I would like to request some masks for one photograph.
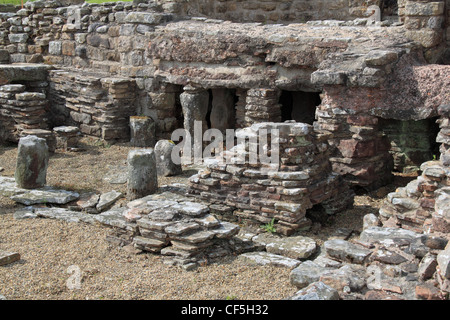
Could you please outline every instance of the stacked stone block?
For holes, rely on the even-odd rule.
[[[388,194],[387,198],[380,210],[380,216],[386,226],[394,226],[418,232],[442,232],[446,233],[450,232],[450,190],[448,186],[450,185],[450,171],[448,166],[443,166],[441,162],[437,161],[424,162],[421,167],[422,175],[409,183],[406,187],[398,188],[395,192]]]
[[[301,123],[260,123],[237,132],[236,136],[257,136],[260,129],[267,129],[269,133],[271,129],[279,130],[279,163],[269,164],[253,163],[241,160],[249,159],[248,155],[251,148],[257,148],[261,150],[272,145],[273,139],[270,134],[266,144],[261,141],[238,144],[232,149],[224,152],[224,157],[230,157],[229,161],[221,163],[218,159],[206,160],[206,169],[191,177],[189,193],[199,197],[213,204],[210,208],[223,216],[228,216],[231,210],[235,217],[253,224],[268,223],[275,219],[277,232],[288,235],[300,229],[308,228],[312,222],[306,217],[307,210],[317,204],[321,204],[327,214],[333,214],[349,206],[353,200],[353,193],[337,174],[332,173],[329,159],[327,140],[330,136],[313,131],[312,126]]]
[[[0,103],[2,107],[0,110],[0,120],[2,124],[1,134],[4,138],[6,140],[17,142],[24,130],[37,129],[48,129],[48,101],[45,94],[36,92],[27,92],[25,85],[16,84],[8,85],[0,86]]]
[[[221,222],[209,213],[209,209],[206,205],[189,201],[183,197],[168,197],[175,200],[157,200],[158,197],[164,197],[164,195],[157,195],[139,199],[129,203],[125,216],[140,217],[136,221],[137,233],[132,242],[135,248],[152,253],[161,253],[165,264],[178,265],[187,268],[210,261],[215,258],[221,257],[230,253],[231,248],[228,242],[239,230],[239,226],[226,222]]]
[[[369,189],[374,189],[388,183],[392,178],[393,161],[392,157],[389,153],[390,147],[390,143],[387,137],[383,133],[379,131],[377,117],[336,108],[324,103],[316,110],[316,116],[317,120],[313,125],[319,130],[324,130],[333,134],[329,141],[331,148],[331,160],[333,171],[342,175],[347,182],[352,185],[357,185]]]
[[[280,91],[276,89],[248,89],[246,96],[245,115],[244,119],[247,127],[254,123],[267,122],[281,122],[281,105],[278,103]]]
[[[404,23],[407,30],[407,36],[411,39],[420,43],[423,47],[428,48],[436,47],[443,42],[444,38],[445,10],[445,1],[423,1],[411,0],[406,2],[404,10],[405,19]]]
[[[135,113],[135,82],[133,79],[114,77],[102,77],[102,73],[90,75],[72,70],[68,71],[55,70],[50,72],[50,77],[51,81],[49,93],[49,98],[52,103],[52,112],[55,119],[59,119],[60,123],[70,123],[80,128],[81,133],[88,135],[99,137],[106,140],[129,140],[130,135],[129,124],[129,117]]]

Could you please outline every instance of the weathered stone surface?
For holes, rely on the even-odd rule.
[[[365,278],[365,271],[364,267],[355,265],[345,265],[338,269],[328,270],[323,272],[320,276],[320,281],[324,282],[327,285],[341,292],[342,292],[348,288],[352,291],[358,292],[366,285]]]
[[[65,204],[75,200],[79,198],[79,194],[75,192],[54,189],[47,187],[43,189],[29,190],[26,192],[12,196],[11,195],[11,199],[15,201],[23,204],[28,206],[35,204]]]
[[[120,198],[124,195],[123,194],[114,190],[112,190],[112,191],[101,194],[98,202],[96,206],[96,209],[100,212],[108,208]]]
[[[152,118],[143,116],[131,116],[130,119],[130,128],[131,134],[130,145],[136,147],[149,148],[149,147],[153,148],[155,145],[155,123]]]
[[[248,261],[258,265],[267,265],[271,266],[284,267],[292,269],[296,267],[300,264],[300,261],[291,258],[266,252],[248,252],[250,253],[245,253],[239,256],[239,257],[245,261]]]
[[[349,242],[344,240],[338,239],[333,240],[329,240],[324,243],[324,248],[328,255],[339,260],[357,264],[364,264],[366,260],[371,253],[371,251],[363,247]]]
[[[311,284],[305,288],[295,293],[296,294],[288,299],[290,300],[339,300],[339,295],[338,291],[331,287],[320,281]]]
[[[330,270],[330,268],[322,267],[311,261],[303,262],[297,267],[291,271],[290,276],[290,283],[300,289],[304,288],[313,283],[319,281],[321,275],[326,271]]]
[[[127,160],[128,162],[127,199],[132,200],[143,197],[156,192],[158,185],[156,166],[156,160],[154,150],[150,148],[151,149],[132,150],[129,152]]]
[[[160,176],[174,176],[182,173],[182,169],[181,164],[177,164],[173,161],[172,154],[173,149],[175,145],[171,141],[167,140],[159,140],[156,144],[154,149],[155,153],[157,169],[157,174]]]
[[[49,65],[41,64],[32,64],[21,63],[17,64],[12,64],[0,65],[0,79],[5,79],[9,83],[16,81],[45,81],[47,78],[47,71],[53,68]]]
[[[253,238],[252,241],[265,245],[267,252],[288,257],[299,260],[306,259],[316,252],[317,248],[316,242],[312,239],[307,237],[299,236],[288,237],[286,238],[272,237],[262,234]]]
[[[31,189],[43,187],[46,183],[46,177],[49,157],[48,148],[45,140],[34,136],[28,136],[20,139],[18,148],[18,152],[16,165],[15,178],[17,185],[21,188]]]
[[[436,256],[432,254],[427,254],[421,261],[419,265],[418,272],[419,277],[423,280],[427,280],[431,278],[435,272],[436,271],[437,263]]]
[[[387,245],[394,243],[396,241],[403,241],[409,243],[413,243],[420,239],[421,235],[415,232],[408,230],[396,228],[376,227],[371,227],[364,229],[360,236],[361,240],[368,243],[379,243]]]
[[[6,265],[14,262],[20,260],[20,254],[15,252],[14,253],[12,252],[0,251],[0,266]]]
[[[446,250],[440,252],[437,257],[437,262],[441,273],[444,278],[450,279],[450,246],[447,246]]]

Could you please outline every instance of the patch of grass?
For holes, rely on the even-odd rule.
[[[271,233],[275,233],[276,231],[276,229],[274,225],[275,221],[275,218],[273,218],[270,222],[264,225],[261,225],[261,229],[262,228],[267,232]]]

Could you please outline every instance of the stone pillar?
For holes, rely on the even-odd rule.
[[[194,121],[201,121],[202,123],[203,131],[207,129],[206,116],[208,111],[209,101],[209,94],[207,90],[195,88],[190,86],[184,87],[184,92],[180,96],[180,102],[182,106],[182,110],[184,117],[184,127],[194,138]]]
[[[281,106],[278,102],[281,91],[277,89],[249,89],[247,92],[245,112],[245,118],[246,126],[250,126],[255,123],[268,122],[281,122]]]
[[[180,96],[180,101],[184,118],[184,128],[190,134],[193,151],[194,162],[202,157],[203,143],[203,134],[208,127],[206,120],[206,116],[208,112],[209,104],[209,92],[204,89],[200,89],[189,86],[184,87],[184,91]],[[195,126],[196,121],[197,125]]]
[[[130,116],[130,122],[131,138],[130,142],[131,146],[136,147],[141,147],[145,148],[150,147],[154,147],[155,143],[155,123],[152,118],[144,116]]]
[[[175,164],[172,159],[171,155],[173,149],[175,145],[168,140],[161,140],[156,143],[154,150],[155,152],[157,171],[158,176],[172,176],[177,175],[182,173],[182,169],[181,164]]]
[[[147,149],[139,149],[130,151],[127,158],[128,164],[127,193],[127,199],[132,200],[143,197],[156,192],[158,187],[155,152],[154,154],[154,149],[151,148]]]
[[[15,179],[18,187],[29,189],[45,187],[46,182],[46,176],[48,164],[49,154],[48,148],[45,139],[30,135],[19,139],[17,160],[16,164]]]
[[[235,129],[235,113],[234,96],[231,90],[223,88],[219,89],[212,89],[212,107],[210,117],[211,127],[219,130],[223,133],[225,133],[227,129]]]

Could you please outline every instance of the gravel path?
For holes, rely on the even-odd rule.
[[[234,257],[227,258],[217,263],[200,267],[195,271],[187,272],[178,267],[164,265],[157,254],[131,254],[104,241],[109,229],[103,226],[72,223],[47,219],[15,220],[11,215],[20,206],[8,198],[0,197],[0,250],[18,252],[22,255],[20,261],[0,267],[0,294],[9,299],[143,299],[182,300],[203,299],[283,299],[292,295],[298,290],[288,282],[290,270],[285,268],[249,266]],[[118,144],[110,146],[91,139],[83,139],[84,152],[55,153],[50,160],[46,184],[68,190],[105,192],[113,189],[122,192],[126,192],[126,184],[110,184],[102,179],[113,167],[126,165],[126,159],[130,146]],[[313,237],[320,245],[336,228],[343,227],[355,230],[355,237],[362,228],[362,217],[368,213],[377,213],[384,195],[394,189],[394,184],[371,194],[356,197],[354,208],[336,216],[332,224],[324,223],[321,227],[317,224],[308,232],[302,235]],[[4,176],[14,176],[17,146],[0,147],[0,167],[5,168],[0,174]],[[195,172],[188,170],[183,175],[173,178],[158,179],[160,185],[176,182],[183,182]],[[72,284],[76,284],[79,278],[80,288],[70,289]]]

